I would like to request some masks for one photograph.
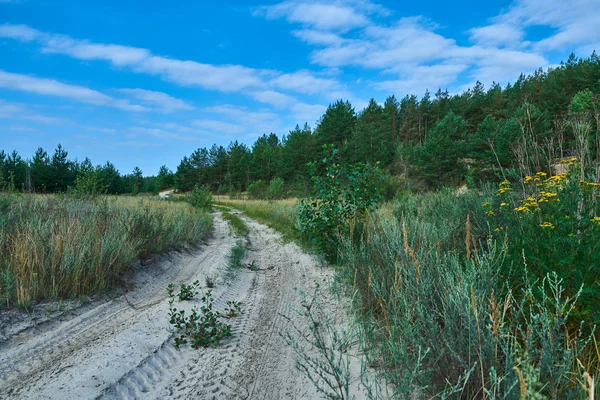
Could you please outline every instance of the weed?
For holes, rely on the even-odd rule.
[[[291,310],[304,319],[308,324],[309,333],[307,334],[304,327],[298,325],[291,317],[285,315],[281,316],[288,320],[301,341],[297,340],[295,336],[288,332],[281,335],[300,358],[296,364],[297,369],[305,375],[312,383],[320,394],[326,398],[338,400],[351,399],[350,392],[350,362],[346,350],[350,344],[349,336],[344,332],[336,329],[331,318],[326,316],[321,306],[317,301],[317,297],[319,286],[317,285],[313,294],[309,300],[304,292],[297,290],[302,297],[301,310]],[[316,355],[308,349],[317,349]]]
[[[245,246],[243,240],[237,240],[236,245],[232,248],[229,260],[229,266],[231,270],[236,270],[242,267],[242,262],[245,252]]]
[[[250,263],[246,264],[246,268],[250,269],[249,270],[254,272],[259,270],[257,269],[259,269],[257,264],[255,260],[252,260]]]
[[[227,306],[223,312],[219,314],[221,317],[228,318],[232,318],[241,314],[242,312],[242,303],[238,301],[227,301]]]
[[[214,288],[215,284],[214,278],[207,276],[205,278],[205,283],[206,287],[210,288]]]
[[[218,312],[213,311],[213,302],[212,291],[209,290],[201,299],[203,304],[200,308],[200,312],[194,307],[191,311],[190,316],[186,315],[185,310],[179,310],[174,307],[175,296],[173,290],[174,288],[169,285],[169,323],[175,327],[180,334],[175,339],[175,344],[177,348],[191,340],[191,347],[195,349],[202,347],[215,347],[226,337],[231,336],[231,325],[225,324],[218,320],[219,314]]]
[[[247,236],[249,232],[249,229],[246,224],[238,215],[226,211],[222,213],[222,218],[226,220],[237,235],[242,236]]]

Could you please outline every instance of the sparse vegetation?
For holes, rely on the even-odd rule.
[[[172,290],[169,288],[169,319],[169,323],[181,334],[175,338],[175,344],[177,348],[191,340],[191,347],[195,349],[202,347],[212,347],[216,346],[226,337],[231,336],[231,325],[225,324],[219,321],[219,313],[213,310],[213,302],[212,291],[208,291],[202,296],[201,300],[203,304],[200,308],[200,312],[194,307],[188,316],[185,310],[174,307],[175,296]]]
[[[222,214],[223,219],[227,221],[234,232],[238,235],[243,237],[248,235],[249,230],[246,224],[239,216],[228,211],[223,211]]]
[[[235,245],[232,249],[229,258],[229,267],[231,271],[237,270],[242,267],[242,261],[244,257],[245,253],[245,245],[242,239],[237,240]]]
[[[177,296],[180,301],[191,300],[199,293],[198,289],[200,285],[199,281],[196,281],[191,284],[187,284],[183,283],[180,284],[180,290]],[[174,290],[175,286],[171,283],[167,289],[169,297],[174,297]]]

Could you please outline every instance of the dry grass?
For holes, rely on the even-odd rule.
[[[150,198],[118,197],[107,196],[93,200],[74,199],[63,196],[0,196],[0,269],[0,295],[4,304],[26,306],[34,300],[74,297],[102,292],[118,281],[121,273],[137,259],[145,259],[153,254],[197,244],[211,228],[211,220],[208,214],[194,209],[185,203],[171,203]]]

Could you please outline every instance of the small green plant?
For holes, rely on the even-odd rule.
[[[200,292],[197,290],[200,286],[199,281],[196,281],[191,284],[187,285],[183,283],[180,286],[180,292],[176,295],[180,301],[191,300]],[[174,296],[175,289],[175,285],[172,283],[170,283],[167,289],[169,297]]]
[[[210,290],[201,299],[203,304],[200,308],[200,311],[194,307],[188,316],[185,311],[174,307],[175,296],[171,285],[169,285],[169,323],[177,329],[180,334],[175,339],[175,346],[179,349],[182,344],[186,344],[190,339],[192,348],[197,349],[201,347],[215,347],[226,337],[231,336],[231,326],[218,320],[220,313],[213,311],[213,305],[214,299]]]
[[[210,288],[214,288],[215,284],[214,278],[207,276],[205,278],[205,283],[206,287]]]
[[[252,260],[250,263],[246,264],[246,266],[249,270],[254,272],[259,270],[257,269],[259,269],[257,264],[255,260]]]
[[[242,302],[236,301],[227,301],[227,306],[224,311],[220,314],[221,317],[226,318],[232,318],[237,316],[241,314],[242,312]]]
[[[245,248],[243,240],[237,240],[236,245],[232,248],[229,260],[229,267],[232,269],[237,269],[241,268],[242,264],[242,260],[244,256],[245,252]]]
[[[302,310],[291,310],[305,321],[309,326],[299,326],[290,316],[282,315],[290,324],[297,336],[289,332],[280,334],[297,355],[296,368],[308,378],[323,398],[339,400],[344,400],[354,398],[350,393],[350,362],[347,350],[350,345],[350,336],[347,332],[337,329],[331,317],[327,315],[317,300],[319,286],[317,285],[311,299],[302,291],[296,290],[302,297]]]

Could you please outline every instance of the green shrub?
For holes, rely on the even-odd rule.
[[[271,180],[271,181],[268,188],[268,198],[272,200],[280,199],[284,197],[284,183],[283,179],[279,178],[278,178]]]
[[[209,290],[201,299],[203,305],[200,309],[200,314],[196,308],[192,308],[190,315],[186,316],[185,310],[178,310],[174,305],[175,296],[171,288],[169,288],[169,323],[175,327],[180,334],[175,339],[175,344],[177,348],[191,340],[191,347],[195,349],[202,347],[215,347],[226,337],[231,336],[231,325],[225,324],[219,321],[220,313],[213,311],[213,302],[212,291]]]
[[[247,189],[248,197],[251,199],[263,200],[267,198],[267,194],[268,188],[265,182],[261,180],[258,180],[248,185]]]
[[[207,209],[211,207],[212,203],[212,196],[209,189],[205,186],[198,186],[196,185],[191,194],[189,201],[192,206],[198,208],[203,209]]]
[[[311,164],[312,187],[311,194],[307,199],[303,199],[299,207],[299,224],[302,234],[314,243],[319,250],[330,260],[336,259],[337,235],[345,235],[360,231],[361,224],[368,212],[374,208],[381,199],[381,187],[384,177],[377,165],[361,164],[350,166],[341,166],[335,161],[339,151],[332,147],[324,146],[326,153],[323,163],[323,174],[318,174],[316,164]]]

